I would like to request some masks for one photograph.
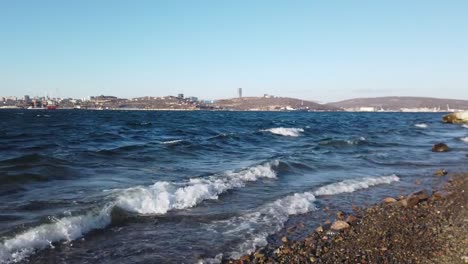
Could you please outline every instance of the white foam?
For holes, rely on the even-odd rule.
[[[346,143],[350,145],[356,145],[360,143],[361,142],[367,141],[366,140],[366,138],[361,136],[362,137],[357,138],[359,139],[351,140],[346,140]]]
[[[461,125],[463,126],[461,127],[468,128],[468,125],[464,124],[465,125]]]
[[[428,126],[428,125],[424,123],[419,123],[421,124],[415,124],[416,127],[421,128],[427,128]]]
[[[263,206],[254,212],[249,213],[223,221],[216,222],[216,225],[222,226],[223,229],[227,229],[223,235],[226,236],[244,234],[245,238],[244,242],[238,245],[233,252],[228,253],[229,257],[237,259],[243,255],[252,253],[257,247],[264,247],[267,243],[267,237],[272,234],[280,230],[288,219],[290,215],[303,214],[315,209],[314,201],[315,197],[310,191],[303,193],[298,193],[290,195]]]
[[[142,214],[164,214],[170,210],[190,208],[205,200],[217,199],[220,194],[228,190],[245,186],[246,182],[255,181],[261,178],[276,178],[276,173],[273,168],[278,165],[280,161],[274,161],[259,165],[238,172],[228,171],[221,175],[212,176],[205,178],[193,178],[183,185],[166,182],[157,182],[150,186],[139,186],[126,189],[117,199],[116,205],[125,210]]]
[[[460,140],[466,143],[468,143],[468,137],[462,137],[464,138],[460,138]]]
[[[267,237],[272,234],[277,232],[283,228],[290,215],[303,214],[316,209],[314,202],[317,196],[324,195],[334,195],[342,193],[353,192],[362,189],[381,184],[387,184],[400,180],[396,175],[375,177],[367,177],[359,179],[350,180],[346,180],[321,187],[313,192],[296,193],[285,197],[263,206],[254,212],[215,223],[220,228],[229,230],[223,232],[226,237],[231,234],[235,236],[244,235],[246,239],[232,251],[227,254],[228,257],[237,259],[246,254],[250,254],[258,248],[267,245]]]
[[[262,130],[261,131],[269,132],[273,134],[285,136],[298,137],[302,131],[303,133],[304,131],[304,129],[300,128],[289,128],[280,127],[276,128],[273,128]]]
[[[36,251],[51,247],[53,242],[64,241],[71,241],[81,237],[92,230],[104,228],[110,224],[112,219],[111,214],[113,207],[119,207],[128,211],[143,214],[163,214],[170,210],[189,208],[195,206],[204,200],[217,199],[219,194],[231,189],[243,187],[248,182],[255,181],[261,178],[277,178],[273,167],[279,166],[279,161],[275,160],[239,171],[228,171],[219,175],[203,178],[195,178],[183,183],[157,182],[150,186],[139,186],[121,190],[113,190],[110,194],[115,196],[115,200],[107,204],[99,211],[95,211],[84,215],[65,217],[56,220],[52,223],[34,227],[13,237],[0,242],[0,263],[19,262]]]
[[[44,249],[48,247],[53,247],[51,242],[64,241],[71,241],[83,236],[86,233],[94,229],[101,229],[110,224],[111,220],[110,212],[112,208],[111,206],[107,206],[97,213],[89,213],[85,215],[66,217],[59,219],[55,219],[53,223],[41,225],[30,229],[23,233],[19,234],[12,238],[3,241],[0,245],[0,263],[18,262],[38,250]]]
[[[399,177],[395,175],[389,175],[391,176],[375,177],[367,177],[359,179],[351,179],[323,186],[314,191],[314,195],[318,196],[323,195],[333,195],[342,193],[346,193],[353,192],[357,190],[369,188],[369,187],[381,184],[388,184],[397,181],[399,181]]]
[[[181,139],[177,140],[173,140],[165,141],[161,142],[161,144],[174,144],[184,141]]]

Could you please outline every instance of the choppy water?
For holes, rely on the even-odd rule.
[[[451,171],[466,171],[468,129],[464,126],[441,124],[441,113],[295,113],[273,112],[174,112],[57,110],[53,111],[25,110],[1,110],[0,116],[0,263],[10,262],[123,263],[180,263],[215,262],[222,257],[237,257],[267,243],[273,242],[291,226],[301,222],[313,224],[330,218],[322,208],[349,210],[352,204],[361,205],[375,203],[385,196],[403,194],[422,188],[433,188],[441,179],[431,176],[434,170],[443,167]],[[444,141],[453,149],[447,153],[434,153],[430,151],[432,144]],[[289,235],[299,237],[307,231],[300,230]]]

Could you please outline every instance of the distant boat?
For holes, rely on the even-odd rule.
[[[57,108],[57,106],[55,105],[48,105],[46,109],[49,110],[56,110]]]

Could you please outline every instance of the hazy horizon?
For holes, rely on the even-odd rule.
[[[468,1],[421,1],[363,2],[331,1],[323,2],[301,1],[290,2],[274,1],[242,1],[230,2],[208,1],[140,1],[133,3],[122,1],[85,1],[73,2],[51,1],[11,1],[0,3],[0,30],[2,34],[0,54],[0,96],[47,95],[79,98],[102,94],[128,98],[144,96],[163,96],[181,94],[209,99],[233,98],[237,96],[237,88],[242,87],[244,96],[261,96],[265,94],[323,102],[331,102],[360,97],[415,96],[468,100],[468,16]]]

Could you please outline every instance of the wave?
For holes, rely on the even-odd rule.
[[[20,261],[37,251],[49,247],[53,248],[53,242],[62,241],[71,241],[81,237],[90,231],[96,229],[101,229],[110,224],[111,220],[110,214],[112,207],[108,206],[96,214],[90,213],[79,216],[66,217],[59,219],[54,219],[52,223],[35,227],[4,241],[0,245],[0,263],[15,263]]]
[[[237,172],[229,171],[220,176],[212,176],[205,178],[196,178],[190,179],[187,183],[182,186],[172,183],[166,182],[158,182],[148,187],[140,186],[127,189],[117,199],[116,205],[124,210],[141,214],[164,214],[170,210],[191,208],[205,200],[218,199],[218,196],[228,190],[238,188],[244,187],[247,182],[256,181],[261,178],[276,178],[276,171],[273,169],[279,165],[279,161],[275,160],[267,163],[256,166]]]
[[[336,183],[329,184],[319,188],[315,192],[314,190],[314,195],[318,196],[325,195],[333,195],[342,193],[346,193],[353,192],[357,190],[369,188],[369,187],[381,184],[388,184],[397,181],[399,181],[399,177],[394,174],[393,175],[380,177],[367,177],[359,179],[352,179],[346,180]]]
[[[426,128],[429,126],[427,124],[423,123],[418,123],[420,124],[415,124],[416,127],[421,128]]]
[[[320,145],[331,146],[341,146],[358,145],[363,143],[367,141],[368,140],[364,137],[358,137],[360,138],[353,139],[349,139],[345,140],[341,139],[326,139],[319,142]]]
[[[169,145],[180,143],[184,141],[185,140],[179,139],[177,140],[173,140],[163,141],[159,143],[162,144],[171,144]]]
[[[468,125],[464,124],[465,125],[461,125],[463,126],[461,127],[468,128]]]
[[[468,137],[462,137],[464,138],[460,138],[460,140],[466,143],[468,143]]]
[[[193,207],[205,200],[217,199],[219,195],[231,189],[244,187],[246,183],[256,181],[261,178],[276,178],[275,168],[281,163],[275,160],[237,171],[228,171],[218,175],[214,175],[207,178],[192,178],[188,182],[179,184],[166,182],[157,182],[150,186],[141,186],[133,187],[117,192],[113,192],[115,199],[101,208],[87,214],[54,219],[53,223],[37,226],[4,241],[0,244],[0,263],[17,262],[22,260],[37,251],[53,246],[54,242],[74,240],[93,230],[105,228],[113,222],[115,211],[124,210],[128,212],[142,214],[164,214],[171,210],[182,209]]]
[[[35,153],[36,154],[28,154],[16,157],[3,160],[0,160],[0,164],[2,165],[19,164],[26,164],[31,165],[31,163],[46,164],[67,164],[67,161],[49,156],[39,154]]]
[[[302,131],[303,133],[305,129],[301,128],[289,128],[279,127],[277,128],[273,128],[261,130],[261,131],[268,132],[272,133],[273,134],[284,136],[298,137]]]
[[[257,248],[266,246],[268,236],[279,231],[284,227],[284,223],[289,219],[289,216],[307,213],[316,209],[315,202],[319,196],[326,195],[333,195],[351,192],[382,184],[389,184],[399,180],[399,176],[394,175],[389,176],[375,177],[368,177],[357,179],[347,180],[323,186],[314,191],[293,194],[277,200],[271,203],[265,205],[253,212],[249,213],[226,220],[215,222],[216,228],[227,229],[223,233],[224,237],[235,237],[244,234],[246,238],[241,244],[237,245],[235,249],[227,254],[227,257],[237,259],[244,255],[254,252]]]

